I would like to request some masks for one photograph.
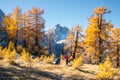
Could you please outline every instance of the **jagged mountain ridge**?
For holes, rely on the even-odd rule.
[[[68,37],[68,33],[69,29],[66,27],[65,26],[63,27],[59,24],[58,24],[53,27],[53,28],[55,35],[55,39],[54,37],[55,42],[66,39],[67,35]]]
[[[66,27],[65,26],[63,27],[59,24],[55,24],[57,25],[53,26],[52,30],[51,28],[50,31],[51,29],[54,36],[52,40],[52,45],[54,46],[52,50],[52,52],[56,54],[56,56],[58,56],[62,53],[62,49],[63,45],[62,43],[66,41],[66,37],[69,35],[68,31],[69,33],[69,29]],[[52,37],[49,32],[49,30],[44,34],[46,35],[46,38]],[[50,46],[48,45],[47,46],[49,51]],[[46,42],[47,42],[47,41],[46,40]],[[48,41],[48,43],[49,43],[49,42]]]

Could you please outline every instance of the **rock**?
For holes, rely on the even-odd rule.
[[[2,25],[1,23],[3,19],[5,16],[4,12],[0,9],[0,27],[1,29]]]
[[[2,19],[3,19],[5,15],[3,11],[0,9],[0,46],[3,46],[4,47],[8,45],[8,36],[6,31],[1,29],[2,27],[2,23],[1,25]]]
[[[9,39],[8,41],[8,36],[6,31],[0,31],[0,46],[3,46],[4,47],[8,45]]]

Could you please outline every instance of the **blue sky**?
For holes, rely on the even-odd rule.
[[[58,23],[62,26],[66,26],[66,27],[70,28],[78,24],[82,26],[84,30],[86,28],[89,22],[88,23],[87,17],[90,17],[93,13],[93,9],[97,7],[104,6],[105,6],[110,10],[112,10],[112,13],[104,15],[106,16],[103,17],[105,17],[107,21],[111,20],[113,24],[117,27],[120,27],[120,0],[1,0],[0,3],[0,9],[2,9],[6,14],[12,12],[13,9],[17,6],[19,6],[22,10],[24,12],[27,10],[31,9],[33,7],[39,7],[45,10],[45,14],[44,12],[43,16],[46,21],[45,26],[46,26],[46,30],[53,27],[54,25]]]

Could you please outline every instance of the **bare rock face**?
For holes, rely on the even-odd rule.
[[[61,25],[59,24],[58,24],[54,26],[54,30],[55,38],[54,37],[55,42],[59,42],[58,41],[66,39],[67,35],[68,37],[68,33],[69,29],[66,27],[59,26]]]
[[[6,31],[1,29],[2,28],[2,24],[1,23],[5,15],[3,11],[0,9],[0,46],[3,46],[4,47],[8,45],[8,36]]]
[[[4,47],[8,45],[8,36],[6,31],[0,31],[0,46],[3,46]]]
[[[0,9],[0,28],[3,26],[1,24],[2,20],[5,16],[4,12]]]

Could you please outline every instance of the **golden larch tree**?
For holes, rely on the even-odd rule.
[[[114,28],[112,31],[112,36],[111,34],[112,42],[111,40],[112,46],[113,51],[114,50],[112,54],[114,54],[116,56],[115,63],[116,63],[115,66],[116,67],[120,66],[120,28]]]
[[[28,20],[28,24],[32,27],[36,27],[34,28],[38,31],[36,31],[37,35],[35,37],[35,42],[36,40],[35,46],[38,46],[39,45],[39,41],[43,39],[44,33],[44,25],[45,21],[42,17],[42,15],[44,12],[44,10],[42,9],[33,7],[32,9],[27,11]],[[39,35],[38,36],[38,34],[39,34]],[[40,38],[40,39],[39,40],[39,38]]]
[[[83,37],[82,32],[81,26],[78,25],[74,27],[69,31],[69,36],[67,38],[68,43],[64,48],[68,50],[68,52],[72,55],[73,61],[76,57],[80,52],[81,51],[83,42],[82,41],[83,38],[81,37]],[[77,54],[76,55],[76,53],[77,53]]]
[[[111,30],[113,27],[112,23],[110,22],[107,23],[104,18],[104,15],[111,12],[112,11],[108,11],[106,7],[99,7],[94,9],[94,14],[89,20],[90,22],[88,28],[86,30],[86,37],[85,41],[86,45],[86,53],[87,53],[89,57],[93,64],[94,63],[98,63],[102,61],[102,56],[104,52],[104,51],[108,49],[108,44],[109,46],[108,42],[108,38],[109,40]],[[91,60],[92,59],[94,60]]]
[[[16,45],[17,47],[17,43],[19,36],[18,37],[19,32],[18,31],[20,30],[18,30],[21,26],[22,28],[22,11],[18,6],[13,10],[12,17],[13,19],[17,28],[16,35],[15,47]]]
[[[8,15],[7,17],[6,15],[2,22],[3,27],[4,27],[8,34],[8,37],[10,41],[15,42],[16,41],[16,37],[17,27],[14,20],[11,16]]]

